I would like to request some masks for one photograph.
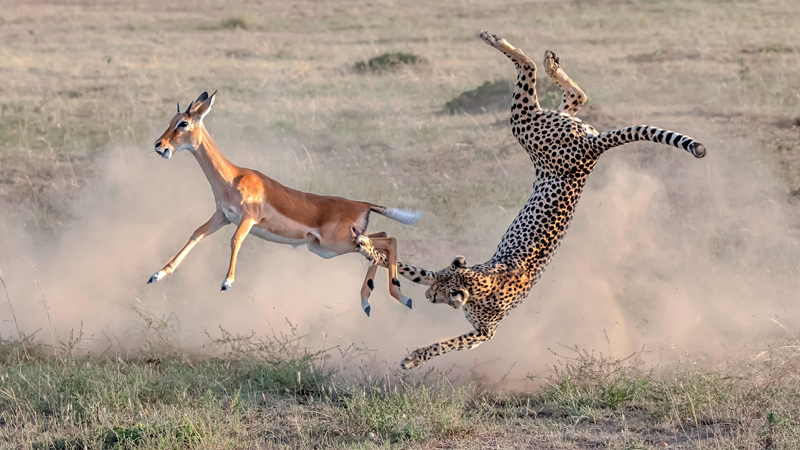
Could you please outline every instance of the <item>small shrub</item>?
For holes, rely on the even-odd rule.
[[[461,113],[477,114],[493,110],[505,109],[510,107],[510,97],[513,91],[512,83],[502,80],[498,80],[491,82],[487,80],[480,86],[474,89],[463,92],[456,97],[445,104],[445,108],[451,115]]]
[[[250,30],[256,28],[256,24],[254,20],[251,15],[247,14],[243,14],[241,15],[227,18],[223,20],[220,24],[220,28],[225,29],[235,29]]]
[[[452,115],[462,113],[479,114],[494,110],[510,109],[513,86],[511,82],[500,80],[492,82],[487,80],[481,85],[474,89],[463,92],[445,104],[445,109]],[[554,109],[559,105],[562,99],[562,91],[547,77],[537,79],[536,90],[540,105],[544,109]]]
[[[362,61],[355,63],[354,68],[357,71],[363,72],[370,70],[373,72],[379,72],[395,68],[401,65],[413,65],[424,62],[424,59],[417,56],[411,53],[397,52],[385,53],[379,56],[370,59],[366,62]]]

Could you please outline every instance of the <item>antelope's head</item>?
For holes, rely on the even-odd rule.
[[[194,151],[202,139],[203,119],[210,110],[214,102],[216,91],[210,96],[204,91],[196,100],[191,103],[185,111],[181,112],[179,103],[176,114],[171,120],[169,125],[160,138],[154,142],[155,152],[167,159],[179,151],[186,150]]]

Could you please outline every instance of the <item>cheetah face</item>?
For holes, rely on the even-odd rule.
[[[456,309],[464,304],[470,297],[470,289],[472,285],[472,279],[474,272],[466,267],[466,262],[464,256],[458,256],[450,266],[436,273],[434,280],[430,288],[425,293],[426,298],[432,303],[443,303],[448,304]]]

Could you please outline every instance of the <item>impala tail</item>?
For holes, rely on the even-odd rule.
[[[386,217],[407,225],[416,225],[422,215],[422,211],[413,211],[405,209],[388,208],[380,206],[372,205],[370,210]]]

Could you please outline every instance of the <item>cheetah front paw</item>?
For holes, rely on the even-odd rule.
[[[422,355],[418,351],[414,351],[404,359],[401,363],[401,367],[406,370],[421,366],[424,362]]]

